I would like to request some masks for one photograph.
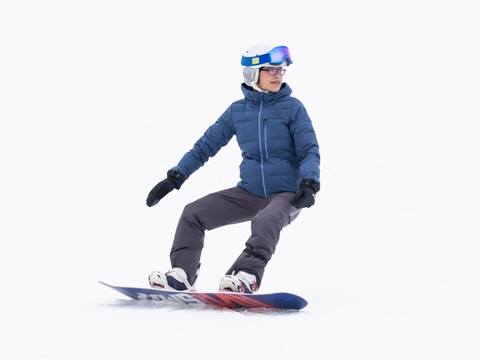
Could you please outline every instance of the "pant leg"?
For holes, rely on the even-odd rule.
[[[201,253],[204,245],[205,230],[211,230],[226,225],[244,222],[252,219],[255,215],[264,206],[264,199],[252,195],[245,190],[239,187],[235,187],[207,195],[185,206],[178,223],[170,255],[172,267],[179,267],[185,270],[189,281],[192,285],[196,279],[196,275],[200,262]]]
[[[246,243],[246,247],[228,271],[227,275],[233,272],[244,271],[248,273],[256,275],[258,285],[260,285],[264,272],[265,267],[271,258],[274,252],[280,236],[280,231],[297,217],[300,211],[290,204],[290,200],[294,197],[295,193],[280,193],[272,196],[267,206],[258,212],[251,220],[251,235]]]

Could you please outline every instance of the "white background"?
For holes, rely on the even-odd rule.
[[[1,291],[0,322],[2,359],[158,358],[167,356],[188,357],[274,359],[479,359],[479,321],[479,153],[480,88],[479,13],[475,1],[272,1],[250,2],[203,1],[1,1],[0,26]],[[145,286],[149,271],[169,268],[168,252],[182,207],[205,194],[236,185],[241,156],[235,140],[153,209],[145,207],[145,196],[229,105],[241,96],[240,55],[254,43],[286,44],[291,50],[294,62],[285,79],[310,113],[320,144],[322,189],[315,204],[283,231],[281,241],[264,277],[262,292],[291,291],[309,299],[309,307],[296,314],[262,314],[207,310],[180,311],[134,303],[98,284],[97,279],[121,285]],[[248,222],[207,233],[198,288],[216,290],[218,280],[241,250],[249,234]]]

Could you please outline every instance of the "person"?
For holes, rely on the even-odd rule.
[[[320,190],[320,154],[315,132],[304,105],[291,95],[292,90],[283,80],[286,68],[293,63],[287,46],[253,46],[243,54],[241,62],[245,82],[240,86],[245,97],[231,104],[215,123],[211,125],[190,150],[183,156],[178,165],[168,170],[167,177],[153,188],[147,198],[147,204],[150,208],[174,189],[180,189],[184,182],[211,157],[212,157],[235,136],[242,153],[242,161],[240,167],[240,182],[234,187],[207,195],[185,206],[178,223],[170,255],[171,268],[168,272],[155,271],[150,274],[149,282],[152,287],[179,290],[194,290],[199,268],[202,249],[204,245],[205,230],[210,230],[226,225],[251,221],[251,234],[243,250],[220,280],[219,290],[249,293],[257,291],[261,283],[265,268],[274,253],[282,229],[295,219],[302,208],[311,207],[315,202],[315,194]]]

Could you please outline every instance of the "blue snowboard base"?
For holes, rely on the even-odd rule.
[[[265,294],[246,294],[230,292],[194,292],[176,291],[148,288],[140,288],[113,286],[100,281],[100,283],[117,291],[135,300],[150,300],[172,304],[188,306],[198,306],[205,305],[218,308],[241,309],[265,309],[288,310],[301,310],[308,304],[306,300],[299,296],[285,292]]]

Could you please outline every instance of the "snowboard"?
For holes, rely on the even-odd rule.
[[[264,294],[248,294],[229,292],[204,292],[184,291],[166,290],[150,288],[141,288],[114,286],[100,281],[100,283],[117,291],[135,300],[151,300],[170,305],[179,305],[188,307],[199,306],[205,306],[217,308],[240,309],[261,309],[284,310],[301,310],[308,304],[306,300],[299,296],[289,293],[283,292]]]

